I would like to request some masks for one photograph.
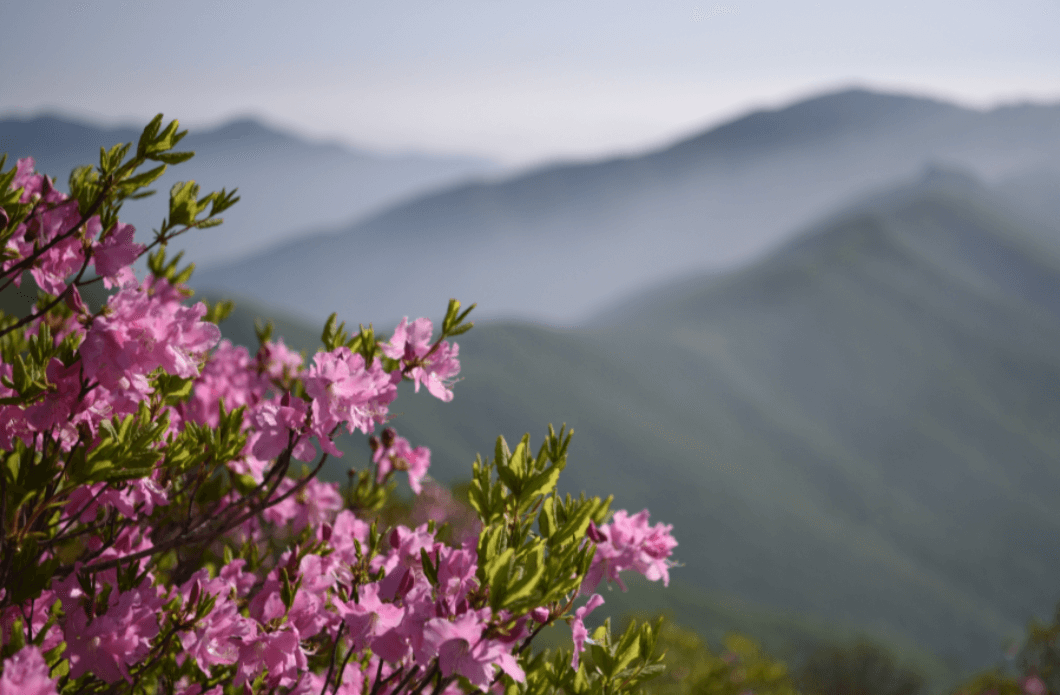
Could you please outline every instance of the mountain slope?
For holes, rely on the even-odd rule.
[[[968,670],[996,662],[1003,639],[1021,634],[1026,619],[1048,611],[1057,598],[1059,511],[1054,492],[1060,485],[1060,353],[1060,265],[972,179],[938,172],[834,215],[757,264],[740,271],[684,281],[620,308],[592,329],[563,330],[518,323],[486,323],[460,339],[463,370],[453,403],[441,404],[423,393],[398,400],[395,425],[403,435],[433,447],[433,475],[449,483],[467,478],[475,452],[488,452],[497,433],[514,440],[528,430],[537,442],[547,423],[572,425],[576,432],[565,480],[566,489],[616,495],[616,508],[651,509],[655,519],[674,524],[682,567],[673,574],[693,586],[909,639]],[[344,311],[347,321],[371,319]]]
[[[189,257],[204,267],[235,259],[317,229],[359,218],[402,200],[457,181],[498,171],[499,167],[487,161],[469,158],[418,155],[386,156],[331,144],[312,143],[290,134],[265,127],[256,121],[247,119],[230,122],[210,130],[191,130],[177,149],[195,151],[197,157],[171,170],[154,186],[159,192],[155,199],[127,204],[123,220],[136,226],[144,240],[165,214],[167,193],[174,181],[196,180],[204,191],[238,187],[242,201],[226,213],[223,233],[191,235],[173,241],[174,250],[187,249]],[[69,172],[75,166],[98,163],[99,147],[138,141],[139,129],[93,127],[49,115],[24,120],[12,119],[0,120],[0,152],[15,158],[34,156],[39,170],[53,176],[64,191]]]
[[[356,314],[372,310],[395,322],[403,311],[426,312],[433,296],[458,296],[478,301],[485,317],[525,317],[565,325],[581,322],[617,295],[688,272],[732,267],[772,248],[787,235],[853,196],[915,174],[931,161],[957,165],[990,180],[1018,171],[1060,161],[1060,106],[1021,106],[978,112],[919,98],[851,90],[814,98],[776,111],[754,113],[655,153],[588,164],[550,166],[500,182],[463,184],[401,205],[369,219],[199,275],[198,287],[243,292],[295,313],[322,319],[325,306],[349,306]]]

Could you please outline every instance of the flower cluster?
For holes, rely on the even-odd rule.
[[[620,573],[627,570],[634,570],[652,581],[662,580],[668,587],[669,581],[670,556],[677,543],[671,534],[673,525],[660,524],[649,526],[649,513],[646,509],[633,516],[622,510],[615,512],[612,522],[598,527],[590,521],[588,536],[596,545],[596,553],[591,567],[582,586],[583,593],[591,593],[603,578],[617,582],[625,590],[625,586],[620,577]]]
[[[395,471],[406,471],[414,493],[423,492],[431,455],[385,425],[403,379],[447,402],[460,369],[457,345],[446,340],[470,328],[453,299],[438,338],[429,319],[403,320],[388,342],[376,341],[370,328],[351,338],[329,321],[322,348],[308,361],[265,335],[256,354],[220,338],[221,307],[188,302],[187,275],[158,251],[149,258],[150,273],[139,281],[131,265],[151,247],[135,242],[132,228],[115,220],[115,201],[161,173],[136,176],[134,163],[181,161],[169,148],[183,136],[157,119],[146,130],[129,166],[120,147],[104,155],[99,172],[67,197],[22,159],[4,182],[0,222],[6,250],[0,271],[8,286],[28,272],[47,295],[23,317],[0,317],[0,516],[4,524],[0,561],[0,693],[132,692],[136,683],[155,682],[180,695],[280,692],[295,693],[453,693],[503,684],[521,688],[547,676],[556,689],[571,688],[574,671],[551,672],[526,649],[543,626],[568,620],[574,637],[573,667],[601,693],[628,691],[641,676],[588,673],[578,659],[588,634],[583,620],[603,599],[575,607],[580,594],[628,569],[668,581],[668,558],[675,544],[668,527],[647,528],[647,513],[613,516],[599,499],[560,499],[555,487],[571,436],[551,432],[536,460],[527,455],[528,437],[513,454],[500,439],[494,461],[477,465],[471,499],[479,519],[465,524],[455,544],[443,542],[439,524],[460,511],[451,498],[432,491],[428,522],[382,530],[377,513]],[[340,428],[370,435],[373,468],[346,489],[315,478],[330,456],[342,456],[333,439]],[[172,229],[205,226],[232,198],[218,193],[199,200],[196,187],[180,183],[171,194],[170,216],[150,246],[163,246]],[[93,311],[80,292],[100,278],[110,292]],[[632,626],[629,638],[653,645],[652,628]],[[646,653],[638,661],[646,679],[658,660]],[[292,460],[315,464],[296,476]]]

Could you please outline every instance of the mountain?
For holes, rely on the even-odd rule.
[[[224,232],[190,234],[172,241],[173,251],[183,249],[202,268],[233,260],[266,247],[295,239],[308,232],[360,218],[403,200],[452,183],[495,173],[501,167],[491,162],[474,158],[419,155],[387,156],[333,144],[310,142],[289,133],[271,129],[251,119],[233,121],[210,130],[192,130],[176,149],[197,152],[193,160],[172,168],[155,184],[156,198],[126,204],[122,220],[134,224],[144,240],[166,213],[167,190],[177,181],[196,180],[204,191],[238,188],[242,200],[225,214]],[[35,157],[38,170],[53,176],[63,191],[72,167],[97,163],[99,148],[123,142],[137,142],[141,128],[103,128],[52,116],[41,116],[30,119],[0,119],[0,153],[8,153],[10,158]]]
[[[477,302],[484,317],[529,319],[559,325],[578,324],[619,296],[682,274],[736,267],[764,254],[791,233],[853,197],[913,176],[930,162],[962,168],[990,182],[1036,167],[1055,167],[1060,160],[1060,105],[1017,105],[979,112],[928,99],[850,89],[813,98],[776,110],[755,112],[656,152],[592,163],[553,165],[500,181],[461,184],[402,204],[369,218],[199,274],[197,287],[254,296],[290,312],[319,319],[334,311],[398,320],[403,312],[425,313],[439,295]]]
[[[1011,203],[1029,216],[1036,219],[1040,224],[1040,229],[1046,234],[1041,240],[1060,249],[1060,167],[1053,169],[1040,168],[1019,172],[1006,178],[997,185],[997,190],[1008,198]]]
[[[398,432],[432,448],[432,474],[446,483],[467,479],[475,452],[488,453],[498,433],[515,440],[528,430],[537,443],[548,423],[566,423],[576,430],[564,483],[569,490],[615,495],[615,508],[651,509],[652,519],[674,524],[681,566],[672,575],[683,585],[910,641],[966,673],[997,662],[1005,639],[1020,636],[1029,617],[1048,614],[1058,597],[1060,511],[1053,493],[1060,484],[1060,398],[1060,265],[982,184],[964,174],[933,170],[912,183],[880,193],[803,229],[794,240],[743,270],[685,279],[617,305],[586,328],[562,330],[528,323],[486,322],[459,339],[463,371],[452,403],[409,392],[395,403]],[[684,593],[670,601],[679,618],[707,621],[710,616]],[[355,442],[351,455],[327,474],[342,480],[344,467],[364,460],[365,443]]]

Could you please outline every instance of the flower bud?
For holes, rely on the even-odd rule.
[[[292,549],[289,559],[285,568],[290,579],[292,582],[297,577],[300,565],[300,560],[298,556],[298,547],[296,544]]]
[[[415,585],[415,580],[412,574],[411,570],[406,570],[405,574],[403,575],[396,592],[396,598],[403,599]]]
[[[70,285],[64,296],[65,304],[76,314],[85,314],[89,313],[76,286]]]

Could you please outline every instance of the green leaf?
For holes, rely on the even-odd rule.
[[[486,569],[486,577],[490,590],[490,605],[495,610],[499,610],[504,604],[508,586],[508,581],[515,552],[514,548],[509,547],[488,563]]]
[[[550,539],[556,530],[555,509],[555,497],[551,496],[545,499],[538,516],[538,525],[540,533],[543,538]]]
[[[348,337],[345,331],[345,322],[337,323],[337,313],[332,313],[329,317],[323,330],[321,338],[325,351],[331,351],[347,343]]]
[[[585,536],[595,504],[594,500],[585,500],[578,505],[573,514],[569,516],[566,522],[549,540],[554,545],[562,544],[576,538],[580,539]]]
[[[290,580],[286,568],[280,569],[280,576],[282,580],[281,595],[281,600],[288,611],[293,605],[297,589]]]
[[[534,497],[541,495],[549,495],[555,490],[561,470],[558,466],[550,466],[549,468],[531,477],[523,487],[520,497],[523,501],[528,502],[532,501]]]
[[[420,552],[421,556],[421,564],[425,575],[431,585],[436,587],[438,584],[438,571],[437,566],[431,563],[430,557],[424,548],[421,548]]]
[[[207,312],[203,319],[205,321],[217,324],[222,322],[229,317],[235,307],[235,302],[228,300],[222,300],[208,306]]]
[[[131,186],[132,190],[149,185],[155,181],[163,175],[167,168],[165,163],[149,170],[126,179],[122,183],[126,186]]]
[[[17,452],[11,452],[6,456],[4,464],[6,472],[10,475],[8,479],[12,482],[17,481],[19,475],[21,460],[21,453]]]
[[[195,153],[191,151],[185,152],[166,152],[149,155],[148,159],[161,162],[168,165],[173,165],[182,163],[189,160],[194,157]]]
[[[259,319],[255,319],[255,333],[260,346],[262,347],[271,339],[274,329],[274,325],[272,321],[268,321],[263,325],[261,325]]]
[[[517,446],[510,458],[509,466],[511,471],[520,481],[526,477],[528,472],[527,467],[527,452],[529,445],[529,434],[525,434],[523,438]]]
[[[10,650],[12,654],[22,649],[26,646],[25,639],[25,627],[22,617],[16,617],[11,626],[10,640],[4,646],[6,647],[5,651]]]
[[[240,200],[240,197],[236,195],[238,188],[229,192],[222,188],[221,191],[215,193],[211,203],[210,216],[218,215],[226,210]]]
[[[158,113],[144,128],[139,139],[137,148],[138,156],[144,156],[147,152],[149,147],[153,144],[159,129],[163,117],[163,113]]]
[[[197,202],[199,186],[193,181],[175,183],[170,192],[170,205],[169,222],[174,225],[189,226],[194,223],[197,214],[199,210]]]
[[[505,539],[505,530],[503,526],[498,525],[484,526],[480,534],[477,548],[478,558],[478,567],[477,574],[480,582],[487,582],[486,569],[490,562],[494,558],[501,552],[503,543]]]
[[[51,649],[43,653],[46,664],[51,668],[50,676],[53,678],[61,678],[69,673],[69,661],[62,659],[67,645],[65,641],[60,643]]]
[[[511,583],[506,592],[503,605],[509,608],[533,595],[545,574],[545,544],[539,540],[523,555],[526,563],[523,567],[523,573],[522,577]]]
[[[615,672],[625,670],[634,660],[640,656],[640,634],[635,621],[631,621],[625,632],[620,639],[615,651]]]
[[[474,322],[470,322],[459,326],[447,332],[447,337],[454,337],[463,334],[470,330],[474,327]]]
[[[162,374],[157,378],[156,383],[158,389],[165,398],[170,399],[174,403],[182,401],[192,394],[195,378],[182,378],[176,375]]]

